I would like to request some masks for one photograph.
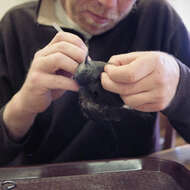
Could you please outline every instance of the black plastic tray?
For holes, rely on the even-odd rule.
[[[58,190],[56,189],[70,190],[133,190],[190,190],[190,171],[182,165],[172,161],[163,160],[155,158],[145,158],[143,159],[115,160],[96,161],[86,162],[79,162],[55,164],[25,167],[18,167],[0,168],[0,178],[2,190],[10,189],[21,190],[35,190],[39,189],[50,190]]]

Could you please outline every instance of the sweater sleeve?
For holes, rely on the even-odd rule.
[[[180,78],[177,89],[176,94],[169,106],[164,110],[162,112],[167,116],[169,120],[172,125],[183,138],[188,142],[190,142],[190,119],[189,115],[190,111],[190,99],[189,101],[190,95],[190,36],[183,23],[182,22],[177,25],[176,26],[175,31],[170,43],[170,53],[175,56],[175,57],[180,69]]]
[[[8,22],[5,22],[1,21],[0,24],[0,166],[5,165],[7,165],[17,157],[22,151],[25,143],[24,141],[17,143],[12,140],[9,136],[6,129],[6,126],[3,120],[3,112],[6,104],[10,99],[13,96],[14,92],[12,84],[10,77],[9,67],[7,63],[7,57],[12,57],[5,50],[6,48],[4,47],[8,44],[5,43],[6,41],[3,37],[5,33],[9,33],[11,32],[5,30],[5,25],[3,24]]]
[[[50,41],[55,34],[50,31],[45,29],[45,32],[38,32],[39,28],[34,21],[34,11],[36,6],[32,4],[25,4],[22,6],[11,10],[1,19],[0,24],[0,166],[13,165],[12,162],[22,155],[21,161],[14,164],[15,165],[25,164],[23,162],[28,159],[31,160],[31,155],[33,152],[38,153],[38,149],[41,150],[40,147],[44,145],[45,146],[48,138],[47,136],[52,133],[49,132],[49,128],[54,128],[55,124],[51,124],[51,115],[50,111],[52,108],[46,111],[49,114],[42,114],[38,117],[39,119],[36,118],[31,128],[26,135],[20,142],[16,142],[11,138],[7,132],[7,128],[3,120],[3,113],[4,107],[10,100],[19,90],[22,86],[24,82],[29,68],[35,52],[42,47],[44,47],[46,43]],[[40,36],[43,33],[43,37]]]
[[[178,62],[180,69],[180,79],[177,90],[176,94],[171,103],[163,112],[168,118],[169,120],[172,125],[183,138],[188,142],[190,142],[190,115],[189,117],[190,109],[190,99],[189,101],[190,95],[190,72],[190,68],[185,65],[178,60]]]

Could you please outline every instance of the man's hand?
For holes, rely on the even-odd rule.
[[[14,97],[10,101],[7,105],[5,109],[3,117],[8,129],[12,136],[18,137],[22,137],[28,130],[37,114],[46,110],[52,101],[63,95],[65,90],[77,91],[78,87],[77,83],[72,79],[72,75],[75,73],[76,69],[80,63],[84,61],[87,53],[87,48],[82,40],[77,36],[73,34],[65,32],[59,32],[47,46],[36,53],[33,60],[25,81],[22,87]]]
[[[117,55],[110,58],[109,63],[105,67],[105,72],[102,73],[101,79],[102,85],[105,89],[120,95],[125,104],[132,108],[136,110],[147,112],[151,112],[160,111],[164,109],[168,106],[175,95],[179,80],[180,74],[178,65],[176,61],[172,56],[162,52],[158,52],[135,52],[127,54]]]
[[[43,112],[49,106],[51,102],[59,97],[63,94],[65,90],[77,91],[78,89],[77,83],[71,78],[77,68],[79,63],[83,62],[86,56],[87,52],[87,48],[81,39],[73,34],[64,32],[59,32],[54,38],[45,48],[37,52],[34,57],[31,67],[29,71],[25,82],[19,93],[22,98],[22,103],[24,107],[27,107],[28,111],[35,113]],[[57,74],[60,70],[62,74]]]

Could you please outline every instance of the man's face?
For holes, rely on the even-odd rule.
[[[69,17],[76,23],[84,30],[91,34],[99,34],[104,32],[112,28],[125,16],[129,13],[133,6],[136,1],[137,0],[61,0],[64,8]]]

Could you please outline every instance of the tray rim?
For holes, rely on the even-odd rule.
[[[0,180],[21,179],[39,178],[50,177],[66,176],[79,175],[89,175],[94,173],[117,172],[123,171],[128,172],[128,171],[137,170],[135,171],[141,170],[158,171],[166,173],[170,175],[174,170],[183,173],[190,178],[190,171],[183,165],[174,161],[163,159],[158,158],[146,157],[146,158],[114,159],[109,159],[94,161],[67,162],[63,163],[58,163],[28,166],[16,166],[0,167]],[[139,168],[133,168],[132,165],[137,163]]]

